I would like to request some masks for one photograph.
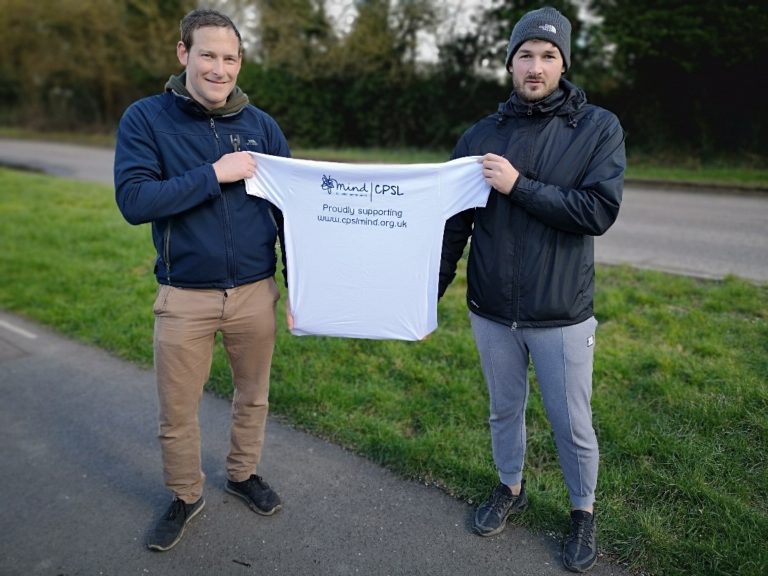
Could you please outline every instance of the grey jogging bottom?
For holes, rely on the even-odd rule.
[[[597,441],[592,422],[591,400],[593,359],[597,321],[594,316],[577,325],[549,328],[513,328],[486,319],[470,312],[471,323],[490,397],[490,423],[494,461],[502,483],[512,486],[521,482],[526,448],[525,413],[529,391],[528,373],[529,357],[533,363],[547,416],[553,429],[561,468],[573,508],[584,509],[593,506],[597,481],[599,457]]]

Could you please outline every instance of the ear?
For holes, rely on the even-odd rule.
[[[177,57],[182,66],[186,67],[187,65],[189,54],[185,45],[181,40],[177,44],[176,49]]]

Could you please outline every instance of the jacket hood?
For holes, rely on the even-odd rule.
[[[205,115],[218,117],[234,115],[240,112],[250,102],[248,97],[237,85],[233,90],[228,97],[226,102],[223,107],[212,110],[207,109],[194,99],[188,91],[186,87],[186,71],[178,75],[171,75],[165,86],[165,91],[171,92],[190,101],[198,111]]]
[[[519,97],[516,92],[512,92],[508,100],[499,104],[498,112],[498,122],[502,123],[507,117],[522,116],[568,116],[570,126],[575,127],[577,123],[575,115],[587,102],[586,94],[583,90],[562,77],[558,86],[549,96],[539,101],[529,102]]]

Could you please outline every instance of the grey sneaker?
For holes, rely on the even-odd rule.
[[[594,566],[597,558],[596,531],[596,524],[594,515],[582,510],[572,510],[571,515],[571,532],[564,542],[563,551],[563,564],[565,568],[573,572],[586,572]]]
[[[225,486],[226,491],[243,499],[254,512],[263,515],[271,515],[280,510],[282,506],[280,498],[260,476],[255,475],[251,475],[249,479],[241,482],[235,482],[228,479]]]
[[[146,544],[149,549],[157,551],[165,551],[169,550],[177,544],[181,539],[188,523],[203,509],[205,502],[202,496],[198,501],[192,504],[187,504],[181,500],[175,497],[167,511],[148,535]]]
[[[481,536],[490,536],[500,533],[505,527],[509,516],[523,511],[528,505],[527,495],[525,491],[525,480],[521,484],[521,489],[519,495],[513,495],[509,487],[501,483],[497,485],[490,498],[478,508],[475,514],[474,525],[474,532]]]

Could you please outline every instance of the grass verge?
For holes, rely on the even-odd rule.
[[[650,574],[762,575],[768,572],[768,505],[764,496],[768,480],[768,289],[732,277],[718,283],[625,268],[599,267],[596,300],[599,327],[595,366],[594,411],[602,455],[598,504],[601,548],[619,561]],[[440,328],[424,342],[414,343],[289,336],[281,322],[274,361],[271,409],[296,425],[345,446],[407,477],[438,485],[459,498],[475,502],[485,497],[496,481],[487,426],[487,396],[469,328],[464,301],[465,277],[461,274],[439,305]],[[148,226],[131,227],[118,215],[111,188],[0,169],[0,271],[0,307],[48,324],[59,331],[149,367],[152,353],[153,252]],[[538,531],[563,532],[567,525],[567,498],[535,379],[528,412],[529,440],[526,474],[533,506],[518,521]],[[209,386],[218,395],[232,393],[224,352],[218,345]]]

